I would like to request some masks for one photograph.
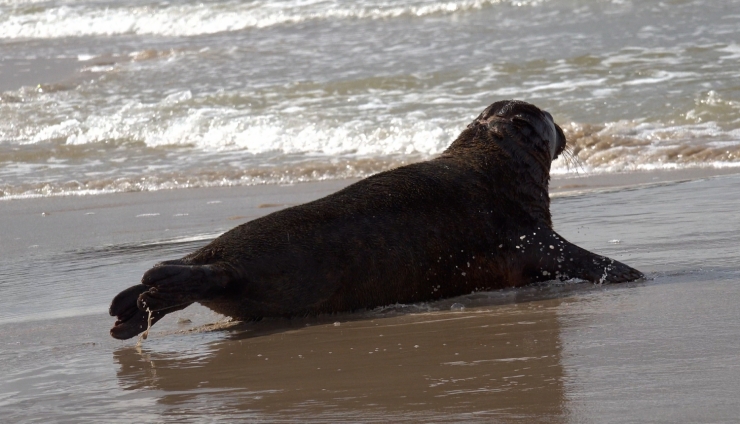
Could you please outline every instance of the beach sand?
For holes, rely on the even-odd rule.
[[[475,294],[428,304],[396,306],[352,314],[289,321],[269,320],[254,324],[234,323],[196,304],[158,322],[140,348],[134,340],[116,341],[107,334],[115,319],[106,315],[107,304],[116,293],[139,280],[143,272],[158,261],[180,257],[232,227],[278,209],[318,198],[351,183],[347,180],[292,185],[170,190],[149,192],[0,201],[0,218],[4,224],[0,247],[0,403],[3,422],[389,422],[611,422],[735,422],[740,413],[737,393],[740,388],[740,249],[740,175],[734,171],[690,170],[679,172],[638,173],[553,179],[552,210],[556,231],[575,244],[622,261],[647,273],[647,281],[607,286],[570,282]]]

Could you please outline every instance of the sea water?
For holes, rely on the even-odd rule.
[[[740,166],[740,40],[740,1],[420,0],[404,2],[365,0],[354,2],[290,0],[264,1],[147,1],[143,0],[49,1],[4,0],[0,2],[0,198],[120,192],[174,188],[286,183],[364,176],[402,164],[429,158],[443,151],[467,124],[491,102],[512,98],[526,100],[550,111],[565,131],[576,161],[557,160],[553,174],[629,172],[640,170]]]

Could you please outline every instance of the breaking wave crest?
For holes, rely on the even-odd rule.
[[[297,23],[314,20],[341,19],[380,19],[447,14],[479,9],[502,3],[518,6],[540,3],[533,0],[498,0],[414,1],[404,5],[392,1],[370,0],[359,2],[289,0],[285,1],[235,1],[218,3],[200,2],[190,4],[178,2],[134,7],[106,7],[83,3],[46,8],[40,5],[31,6],[24,3],[0,2],[0,11],[8,12],[0,14],[0,38],[50,38],[128,34],[172,36],[189,36]]]
[[[701,124],[668,126],[654,123],[642,123],[631,121],[620,121],[599,125],[570,123],[563,126],[568,142],[568,155],[554,163],[552,174],[561,174],[573,172],[596,173],[690,168],[695,167],[740,167],[740,130],[723,131],[716,123],[710,122]]]
[[[38,154],[48,156],[35,161],[65,168],[67,163],[91,156],[104,147],[108,161],[99,160],[100,171],[96,172],[94,164],[89,164],[84,174],[74,179],[34,178],[34,169],[27,170],[25,183],[0,185],[0,199],[65,195],[78,195],[198,187],[233,186],[264,184],[287,184],[343,178],[360,178],[409,163],[431,158],[443,151],[461,129],[424,128],[425,122],[418,121],[406,127],[399,126],[386,129],[353,129],[348,125],[332,129],[316,125],[300,128],[279,127],[276,123],[252,126],[227,121],[205,125],[193,118],[182,121],[181,128],[160,128],[161,134],[145,134],[140,150],[146,159],[139,164],[130,145],[125,156],[117,157],[120,143],[127,144],[133,141],[112,143],[104,137],[96,139],[95,134],[111,134],[115,125],[107,124],[83,129],[78,121],[47,132],[65,141],[50,149],[47,143],[38,149]],[[552,174],[559,175],[681,169],[704,167],[717,168],[740,167],[740,133],[723,131],[714,123],[677,126],[621,121],[598,125],[570,123],[563,126],[568,142],[568,153],[553,163]],[[151,156],[163,156],[162,164],[152,164]],[[141,131],[155,131],[151,127],[144,125]]]

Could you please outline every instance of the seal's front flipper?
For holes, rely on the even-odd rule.
[[[138,309],[143,310],[159,311],[193,303],[198,301],[212,299],[223,293],[231,279],[229,273],[213,265],[192,265],[178,264],[174,262],[159,264],[147,271],[142,278],[142,284],[149,289],[141,293],[138,298]]]
[[[117,339],[123,340],[131,338],[146,330],[148,325],[148,312],[137,308],[137,301],[140,295],[150,289],[143,284],[139,284],[126,289],[115,296],[110,306],[109,310],[110,316],[116,316],[117,320],[110,331],[111,336]],[[152,312],[152,325],[158,321],[167,314],[184,308],[189,305],[183,305],[181,306],[159,311]]]
[[[569,242],[551,230],[545,230],[537,240],[540,253],[535,266],[536,280],[540,281],[556,278],[562,280],[577,278],[595,283],[621,283],[636,280],[645,277],[641,272],[616,260],[593,253],[579,247]]]

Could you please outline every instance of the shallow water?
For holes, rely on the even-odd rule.
[[[37,1],[1,0],[0,9],[0,197],[47,196],[56,194],[121,192],[179,187],[220,186],[358,177],[440,153],[486,105],[504,98],[521,98],[549,110],[566,131],[581,165],[576,168],[558,160],[555,173],[590,173],[695,167],[740,167],[740,92],[738,88],[740,49],[736,35],[740,22],[740,1],[605,1],[554,0],[544,1],[417,0],[402,3],[379,0],[352,2],[282,0],[241,2],[231,0],[163,2],[140,0],[109,1]]]
[[[108,300],[121,289],[137,281],[143,271],[155,261],[179,256],[206,242],[210,232],[265,213],[289,200],[305,201],[338,187],[329,185],[195,190],[3,201],[3,219],[18,233],[47,219],[46,237],[36,240],[37,247],[21,250],[22,240],[16,240],[0,267],[0,335],[0,407],[7,422],[80,421],[84,422],[179,421],[379,422],[396,421],[455,422],[734,422],[740,414],[738,403],[740,328],[740,270],[737,265],[740,234],[738,175],[732,175],[555,198],[552,207],[556,229],[566,238],[587,249],[619,259],[647,273],[648,281],[608,286],[572,282],[476,294],[429,304],[399,305],[362,313],[288,322],[270,321],[247,325],[229,322],[201,307],[191,307],[159,322],[139,350],[133,341],[115,341],[106,334],[113,321],[104,311]],[[186,212],[190,221],[178,223],[173,215]],[[48,215],[22,213],[32,209],[46,210]],[[108,217],[96,222],[83,219]]]

